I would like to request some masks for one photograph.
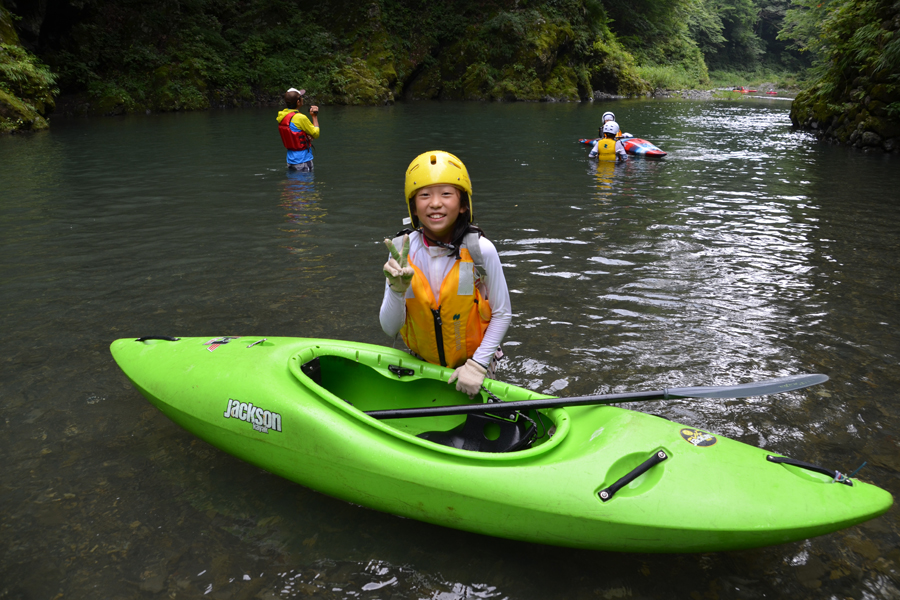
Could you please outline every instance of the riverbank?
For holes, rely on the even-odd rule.
[[[681,90],[672,90],[658,89],[639,95],[620,95],[597,91],[584,100],[546,96],[536,100],[506,100],[502,99],[486,100],[475,100],[470,102],[504,103],[577,102],[594,102],[640,98],[660,99],[679,98],[690,100],[707,100],[717,98],[720,92],[716,90],[687,89]],[[92,116],[118,116],[140,112],[147,114],[178,111],[155,111],[147,108],[142,111],[129,110],[123,105],[118,105],[111,108],[107,108],[95,102],[83,94],[61,95],[56,101],[56,108],[51,116],[58,118],[66,118]],[[207,110],[233,108],[281,107],[284,103],[280,96],[258,92],[253,94],[251,99],[222,98],[220,102],[211,102],[208,108],[197,110]],[[304,104],[310,105],[314,104],[329,105],[317,99],[315,92],[308,92]],[[385,105],[408,100],[388,100]],[[410,100],[415,103],[421,100]]]

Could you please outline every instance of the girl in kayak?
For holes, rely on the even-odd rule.
[[[392,337],[399,333],[413,354],[431,363],[456,368],[448,382],[456,382],[456,389],[474,397],[480,390],[485,376],[492,375],[501,356],[500,344],[511,322],[511,307],[508,289],[496,248],[473,223],[472,186],[465,166],[456,156],[442,151],[429,151],[415,158],[408,167],[405,180],[405,195],[411,228],[403,231],[393,240],[384,240],[391,254],[383,269],[386,281],[380,317],[383,330]]]
[[[604,160],[613,160],[622,161],[626,160],[627,154],[622,141],[616,139],[616,134],[619,130],[618,124],[614,121],[608,121],[601,127],[601,132],[603,137],[597,140],[589,154],[589,158],[598,158]]]

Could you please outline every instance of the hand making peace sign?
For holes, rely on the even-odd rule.
[[[388,281],[390,287],[394,292],[405,294],[411,282],[414,272],[413,268],[408,265],[408,257],[410,246],[410,241],[408,233],[403,239],[403,245],[402,249],[399,253],[391,240],[385,239],[384,242],[390,250],[391,256],[383,268],[383,272]]]

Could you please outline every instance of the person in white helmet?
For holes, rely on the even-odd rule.
[[[597,158],[601,160],[611,160],[624,161],[627,157],[623,142],[616,139],[616,135],[619,131],[619,125],[614,121],[607,121],[601,128],[602,137],[597,140],[589,154],[589,158]]]
[[[601,125],[599,129],[598,133],[601,138],[603,137],[603,127],[606,123],[611,121],[616,122],[615,114],[610,111],[606,111],[608,112],[603,113],[601,120]],[[621,131],[616,131],[616,139],[621,138],[623,134]]]
[[[392,240],[385,240],[391,254],[383,269],[386,282],[380,314],[382,329],[392,338],[399,333],[412,353],[425,361],[455,369],[448,382],[456,382],[456,389],[472,397],[479,393],[485,376],[492,377],[498,360],[503,356],[500,346],[512,319],[509,292],[496,248],[473,223],[472,186],[466,168],[459,158],[444,151],[429,151],[415,158],[406,170],[405,197],[409,217],[406,221],[415,229],[402,231]]]

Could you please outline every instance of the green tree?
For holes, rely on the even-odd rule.
[[[765,52],[762,41],[755,32],[759,14],[759,8],[753,0],[706,0],[705,10],[714,13],[722,23],[721,35],[725,40],[715,52],[708,53],[705,57],[710,68],[717,69],[737,69],[752,70],[758,66],[760,58]]]

